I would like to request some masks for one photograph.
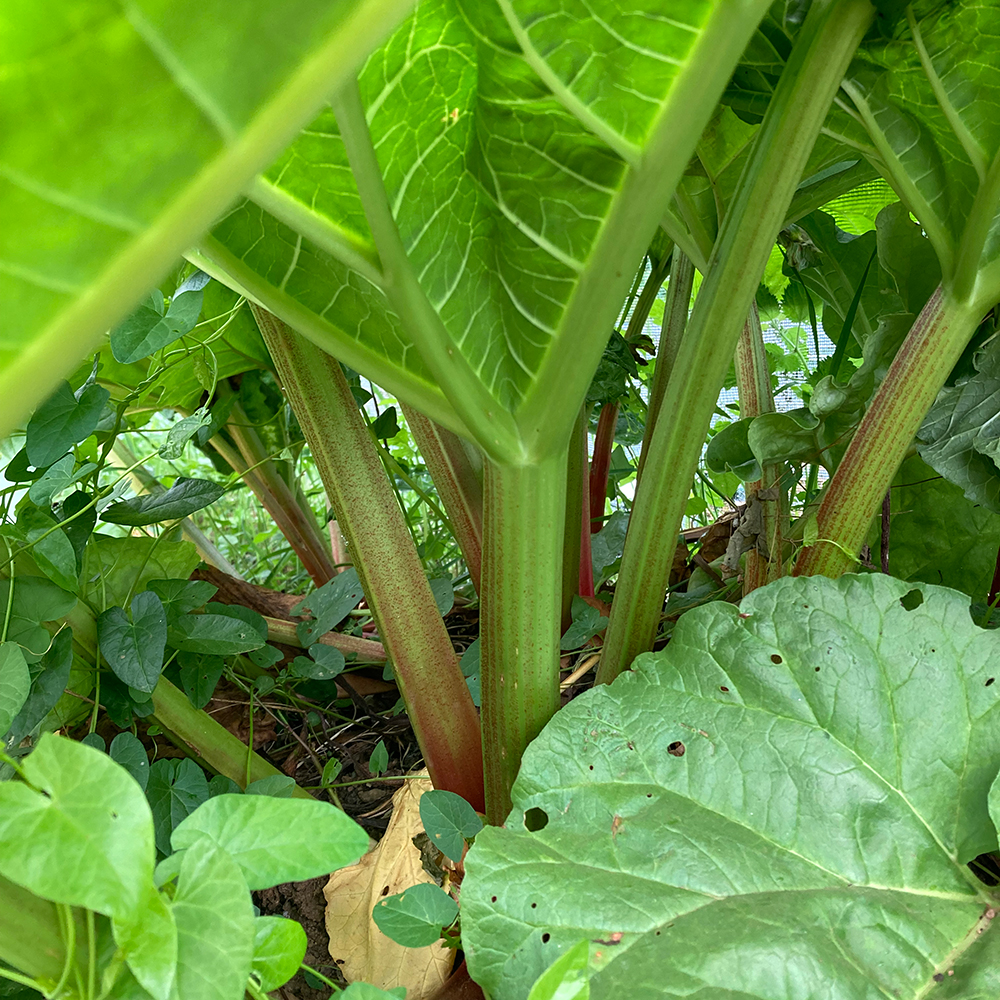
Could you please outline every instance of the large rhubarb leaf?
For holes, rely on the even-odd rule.
[[[785,579],[755,592],[737,608],[719,602],[684,615],[664,653],[641,655],[633,671],[578,698],[552,720],[524,757],[506,826],[485,828],[467,857],[462,896],[463,941],[472,975],[495,1000],[521,997],[558,955],[584,938],[591,940],[591,997],[667,998],[912,998],[928,996],[951,969],[977,991],[997,977],[992,914],[996,896],[973,876],[965,863],[998,845],[987,799],[1000,764],[1000,693],[994,684],[1000,637],[973,624],[965,595],[942,588],[871,575]],[[948,996],[993,995],[964,992],[957,981]]]
[[[745,0],[722,5],[699,0],[633,6],[627,12],[610,3],[503,0],[498,3],[428,0],[366,64],[358,80],[366,134],[324,111],[217,227],[200,249],[223,279],[243,288],[311,339],[452,428],[465,429],[501,458],[565,436],[588,385],[630,280],[736,60],[768,4]],[[398,240],[372,221],[381,211],[398,231]]]
[[[0,99],[5,111],[0,143],[0,208],[4,221],[0,257],[0,309],[6,329],[0,349],[0,431],[7,434],[143,296],[184,251],[317,112],[331,90],[348,77],[409,9],[413,0],[343,0],[319,4],[306,0],[257,3],[252,0],[68,0],[53,7],[17,0],[0,12]]]

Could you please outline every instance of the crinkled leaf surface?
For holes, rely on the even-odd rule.
[[[650,200],[665,201],[684,168],[728,72],[767,5],[751,0],[721,6],[702,0],[672,4],[666,17],[655,3],[626,9],[559,2],[429,0],[367,61],[358,81],[386,194],[411,267],[436,316],[429,320],[475,375],[481,406],[515,411],[538,393],[545,378],[577,381],[582,401],[634,262],[646,248],[659,218]],[[314,121],[213,231],[202,252],[295,328],[445,424],[457,426],[451,402],[463,387],[439,386],[415,341],[383,291],[376,251],[335,116],[328,111]],[[615,284],[580,315],[602,333],[584,348],[573,315],[576,295],[600,260],[605,223],[620,210],[617,264],[599,272]],[[649,155],[658,161],[657,183],[641,196],[626,166]],[[584,350],[590,365],[567,367]]]
[[[0,151],[0,203],[6,226],[1,261],[5,280],[0,305],[9,332],[0,357],[4,433],[10,430],[134,305],[255,175],[265,167],[410,8],[405,0],[344,0],[331,4],[286,0],[269,4],[148,0],[125,4],[73,0],[49,10],[24,2],[5,10],[0,99],[5,109],[4,141]]]
[[[0,873],[46,899],[88,908],[127,921],[135,914],[152,883],[154,858],[152,817],[144,794],[127,772],[99,750],[47,733],[22,764],[26,777],[38,790],[16,781],[0,782]]]
[[[192,847],[206,838],[226,851],[239,865],[250,888],[256,890],[287,882],[316,877],[357,861],[367,848],[368,838],[362,828],[342,812],[329,804],[301,799],[280,799],[265,795],[240,795],[225,794],[212,797],[174,829],[171,841],[174,851]]]
[[[521,997],[556,956],[586,936],[597,970],[591,980],[591,997],[672,997],[839,998],[925,997],[939,973],[961,960],[970,981],[993,956],[992,931],[974,933],[992,898],[964,863],[998,844],[986,801],[1000,762],[1000,694],[990,680],[997,671],[1000,638],[972,624],[965,595],[924,584],[921,604],[907,611],[899,601],[914,585],[875,575],[785,579],[755,592],[739,607],[714,603],[684,615],[664,653],[644,655],[612,685],[586,693],[556,715],[525,755],[506,828],[485,828],[467,857],[462,893],[463,941],[472,974],[496,1000]],[[523,824],[530,809],[533,833]]]
[[[976,358],[977,373],[956,385],[942,389],[919,430],[917,437],[920,456],[940,474],[963,490],[968,499],[1000,514],[1000,365],[1000,350],[991,345]]]

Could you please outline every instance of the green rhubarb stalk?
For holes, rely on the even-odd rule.
[[[483,536],[483,476],[482,459],[476,448],[406,404],[401,406],[405,419],[423,458],[448,517],[467,566],[472,583],[478,593],[480,589]]]
[[[694,266],[690,258],[677,247],[673,253],[663,320],[655,363],[655,367],[638,467],[638,476],[641,477],[649,447],[649,442],[659,416],[670,374],[675,364],[683,334],[687,324],[694,276]]]
[[[563,530],[566,510],[567,450],[557,454],[527,466],[501,466],[488,461],[486,469],[484,554],[480,625],[483,740],[486,769],[486,812],[488,823],[501,824],[511,809],[510,790],[519,768],[522,753],[558,709]]]
[[[279,379],[305,435],[339,525],[349,545],[370,608],[393,663],[398,685],[435,787],[457,792],[479,810],[483,808],[482,746],[478,720],[469,690],[378,452],[338,362],[263,309],[251,307],[277,368]]]
[[[727,213],[709,263],[709,267],[667,383],[634,505],[597,681],[608,682],[630,666],[636,655],[653,647],[679,528],[717,397],[768,256],[828,109],[852,56],[875,14],[868,0],[814,1],[774,94],[732,204]]]
[[[797,576],[820,574],[835,577],[854,567],[872,519],[922,421],[978,325],[983,309],[980,304],[957,301],[939,286],[925,305],[895,358],[827,488],[816,515],[815,532],[807,532],[812,541],[800,553],[793,572]]]
[[[307,510],[304,504],[281,475],[275,461],[268,457],[268,452],[240,405],[235,402],[225,428],[235,444],[234,449],[220,433],[211,438],[211,444],[241,477],[271,516],[316,586],[320,587],[335,576],[334,563],[311,510]],[[219,393],[232,392],[220,382]]]
[[[767,556],[761,551],[759,546],[747,551],[743,583],[743,596],[782,575],[782,549],[785,533],[783,523],[786,504],[780,487],[784,463],[769,463],[763,466],[761,479],[745,484],[747,504],[757,503],[761,504]],[[740,335],[735,356],[735,362],[741,418],[752,418],[775,410],[770,371],[756,302],[753,302]]]

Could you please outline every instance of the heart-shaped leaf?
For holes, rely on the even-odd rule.
[[[167,634],[166,616],[160,598],[152,591],[144,591],[134,597],[130,605],[131,620],[120,606],[109,608],[99,615],[97,621],[98,638],[101,652],[114,673],[129,687],[148,693],[153,692],[162,670]]]

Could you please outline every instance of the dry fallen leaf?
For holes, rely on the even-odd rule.
[[[414,949],[398,945],[379,930],[371,918],[373,908],[381,898],[401,892],[418,883],[435,881],[422,869],[420,853],[411,840],[424,829],[418,811],[420,795],[434,787],[428,779],[411,779],[393,797],[393,811],[385,836],[357,864],[334,872],[324,890],[327,901],[326,926],[330,941],[329,952],[348,982],[363,981],[384,989],[405,985],[408,1000],[426,1000],[442,985],[451,971],[455,952],[440,944]]]

